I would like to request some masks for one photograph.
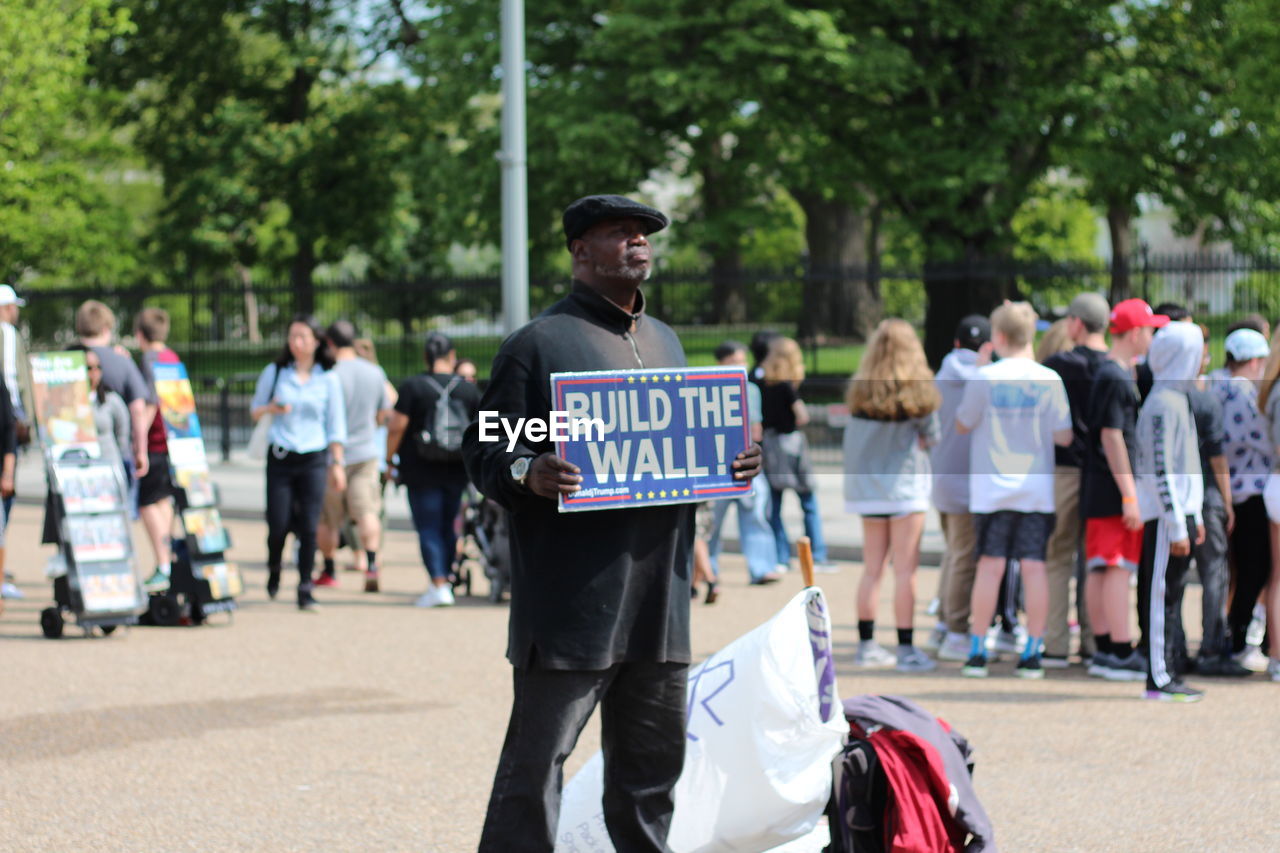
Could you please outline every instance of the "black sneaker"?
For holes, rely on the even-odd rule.
[[[1196,670],[1199,675],[1217,677],[1248,677],[1252,675],[1252,671],[1242,665],[1229,656],[1205,656],[1197,659]]]
[[[300,589],[298,592],[298,607],[300,611],[307,612],[318,612],[320,608],[313,595],[310,589]]]
[[[1200,701],[1203,697],[1203,692],[1174,679],[1161,688],[1149,683],[1143,697],[1144,699],[1154,701],[1188,703]]]
[[[1111,681],[1146,681],[1148,668],[1146,659],[1136,652],[1130,652],[1126,657],[1116,660],[1112,663],[1108,672],[1102,677]]]
[[[1041,660],[1041,656],[1036,654],[1020,659],[1015,670],[1015,676],[1026,679],[1043,679],[1044,675],[1044,670]]]
[[[269,574],[266,589],[269,598],[273,600],[276,598],[279,590],[281,578],[281,569],[277,568],[269,569]]]
[[[970,678],[986,678],[988,675],[988,663],[986,655],[982,654],[977,654],[970,657],[961,668],[961,675]]]

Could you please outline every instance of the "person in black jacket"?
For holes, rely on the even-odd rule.
[[[480,842],[480,851],[552,851],[558,817],[563,764],[596,705],[601,705],[604,766],[603,817],[615,847],[621,851],[664,851],[674,806],[672,792],[683,767],[687,670],[690,659],[689,626],[690,559],[694,532],[692,504],[562,514],[557,511],[558,496],[579,490],[579,469],[554,454],[550,441],[532,442],[526,437],[508,453],[507,442],[481,442],[478,422],[465,433],[464,455],[472,483],[512,512],[512,598],[507,656],[514,668],[514,703]],[[513,424],[517,418],[550,418],[549,375],[557,372],[686,366],[682,345],[668,326],[646,315],[641,285],[652,267],[648,235],[669,224],[661,212],[619,196],[590,196],[568,206],[563,221],[575,279],[571,294],[505,340],[496,358],[481,406]],[[760,471],[759,448],[754,445],[734,459],[735,478],[750,479]]]

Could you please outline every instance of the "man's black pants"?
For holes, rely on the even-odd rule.
[[[597,704],[601,710],[604,775],[603,809],[606,828],[618,853],[664,853],[673,812],[673,790],[683,768],[686,733],[687,664],[623,663],[601,671],[550,670],[533,662],[529,667],[515,667],[512,712],[493,787],[479,848],[480,853],[551,853],[554,847],[563,781],[563,765]]]
[[[1228,624],[1232,653],[1237,654],[1245,649],[1247,630],[1260,594],[1267,584],[1272,573],[1269,532],[1269,521],[1262,495],[1255,495],[1235,505],[1236,523],[1231,536],[1231,544],[1234,560],[1235,586],[1228,613]]]
[[[1178,634],[1181,624],[1181,610],[1185,580],[1192,558],[1191,554],[1176,556],[1170,553],[1171,540],[1167,523],[1161,519],[1145,523],[1142,555],[1139,568],[1139,589],[1140,613],[1145,609],[1146,615],[1143,637],[1148,653],[1148,688],[1162,687],[1178,679]],[[1185,521],[1193,544],[1197,534],[1195,518],[1188,516]]]

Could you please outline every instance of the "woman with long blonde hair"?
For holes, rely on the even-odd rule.
[[[901,319],[887,319],[876,328],[846,396],[851,417],[844,434],[844,490],[847,510],[863,517],[864,568],[857,595],[859,642],[854,664],[867,667],[892,667],[905,672],[932,671],[937,664],[913,644],[916,574],[926,511],[929,507],[932,487],[929,449],[939,438],[938,410],[942,400],[915,329]],[[881,576],[887,562],[892,562],[895,584],[894,613],[897,630],[896,656],[873,639]]]
[[[764,468],[771,490],[770,526],[774,532],[779,572],[790,569],[790,548],[781,514],[783,496],[788,489],[796,492],[803,512],[805,531],[811,542],[814,559],[819,568],[830,569],[813,484],[807,441],[801,429],[809,422],[808,411],[797,393],[805,374],[801,350],[796,341],[786,337],[776,337],[770,341],[768,354],[761,365],[763,377],[761,382]],[[767,583],[779,578],[772,574],[752,583]]]
[[[1263,497],[1269,521],[1271,564],[1271,576],[1262,596],[1265,605],[1270,643],[1267,673],[1272,681],[1280,681],[1280,571],[1275,567],[1280,566],[1280,388],[1276,388],[1280,375],[1280,341],[1273,340],[1268,360],[1264,369],[1258,396],[1258,409],[1264,413],[1273,450],[1273,467],[1264,488]]]
[[[1035,353],[1036,361],[1043,364],[1049,357],[1072,349],[1074,344],[1068,331],[1069,316],[1056,321],[1045,331],[1036,347]]]

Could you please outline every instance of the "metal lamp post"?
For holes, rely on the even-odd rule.
[[[501,0],[501,52],[503,103],[502,120],[502,149],[499,156],[502,167],[502,287],[504,331],[508,335],[529,321],[527,203],[527,173],[525,128],[524,13],[523,0]]]

